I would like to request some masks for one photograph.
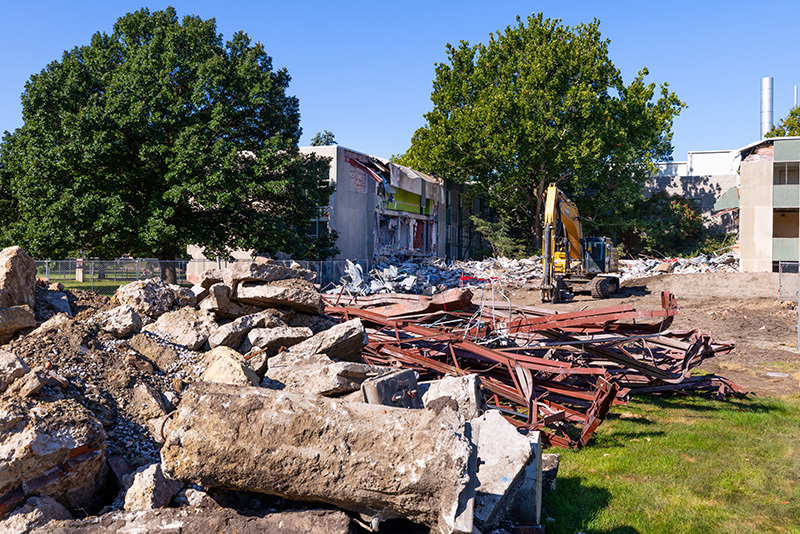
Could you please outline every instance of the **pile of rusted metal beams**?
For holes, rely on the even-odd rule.
[[[734,350],[733,342],[715,343],[708,334],[695,330],[668,330],[677,311],[676,299],[668,292],[663,293],[661,310],[639,310],[629,305],[564,313],[538,308],[484,302],[473,304],[472,293],[466,289],[453,289],[431,297],[391,294],[355,298],[330,296],[326,313],[346,319],[359,318],[368,330],[369,342],[363,356],[368,363],[415,369],[423,380],[440,378],[445,375],[478,374],[492,406],[500,411],[522,430],[540,430],[551,445],[575,448],[585,445],[613,405],[627,403],[630,393],[687,390],[712,390],[719,396],[744,393],[738,386],[719,376],[689,374],[705,358]]]

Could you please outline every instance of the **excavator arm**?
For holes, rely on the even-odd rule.
[[[577,207],[553,182],[547,189],[545,204],[543,238],[543,278],[541,288],[542,300],[546,302],[558,301],[561,288],[556,273],[568,273],[572,268],[572,262],[577,261],[579,265],[582,260],[583,252],[583,232]]]

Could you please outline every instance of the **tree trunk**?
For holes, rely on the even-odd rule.
[[[161,277],[161,279],[170,284],[177,284],[177,272],[176,265],[177,263],[175,259],[176,255],[171,252],[166,252],[158,257]]]

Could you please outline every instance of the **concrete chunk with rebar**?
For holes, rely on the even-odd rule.
[[[301,500],[325,502],[381,520],[402,517],[430,526],[435,533],[472,532],[471,515],[465,525],[465,511],[471,503],[474,474],[470,461],[472,446],[463,433],[461,421],[453,411],[412,410],[376,405],[353,403],[322,397],[308,397],[288,392],[219,384],[197,383],[189,389],[167,431],[166,440],[161,452],[164,472],[171,478],[213,487],[261,492]]]

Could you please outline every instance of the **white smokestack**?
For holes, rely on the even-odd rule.
[[[761,139],[764,139],[767,132],[772,128],[773,120],[773,77],[763,77],[761,80]]]

